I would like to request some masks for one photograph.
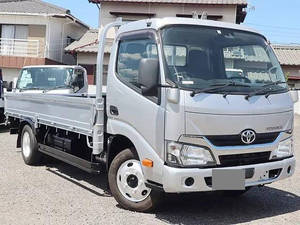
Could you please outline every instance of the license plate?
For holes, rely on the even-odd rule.
[[[215,190],[245,190],[245,170],[243,169],[213,169],[212,172],[212,189]]]

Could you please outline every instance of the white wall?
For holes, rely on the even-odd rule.
[[[1,24],[15,24],[26,25],[30,24],[35,25],[45,25],[49,22],[48,21],[47,17],[41,16],[20,15],[19,15],[0,15],[0,18]]]
[[[224,17],[219,21],[235,23],[236,19],[236,5],[199,5],[177,4],[158,4],[136,3],[119,3],[105,2],[101,3],[100,24],[101,29],[105,25],[116,20],[115,16],[110,14],[110,12],[129,12],[150,13],[154,13],[156,18],[171,17],[176,17],[176,14],[188,14],[192,15],[196,11],[200,16],[203,12],[207,12],[209,16],[210,15],[221,15]],[[108,35],[109,38],[113,38],[115,33],[113,29],[111,29]],[[146,19],[142,17],[138,16],[132,18],[127,16],[128,18],[123,19]]]
[[[47,32],[48,30],[47,44],[48,42],[47,49],[47,58],[48,58],[52,60],[60,62],[61,61],[62,47],[61,45],[62,41],[62,19],[55,18],[51,18],[50,20],[49,18],[48,28]]]
[[[83,64],[92,65],[96,65],[97,63],[97,54],[95,53],[77,53],[77,64]],[[106,53],[105,52],[103,64],[108,66],[109,60],[110,55]]]
[[[86,32],[88,29],[82,26],[81,26],[70,19],[64,18],[51,18],[49,24],[49,36],[48,40],[49,46],[49,58],[56,61],[66,64],[74,64],[76,63],[75,58],[65,53],[64,49],[67,45],[67,38],[68,36],[76,40],[80,39]]]
[[[2,68],[3,80],[5,81],[9,81],[7,82],[13,81],[13,79],[19,76],[20,69],[10,68]]]

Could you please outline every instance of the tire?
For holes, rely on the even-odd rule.
[[[221,192],[223,196],[230,197],[238,197],[244,194],[249,191],[251,187],[246,187],[245,190],[229,190],[223,191]]]
[[[134,211],[143,212],[150,212],[158,205],[163,193],[152,190],[144,185],[144,179],[141,167],[141,164],[136,153],[135,153],[134,149],[125,149],[116,156],[113,160],[110,166],[108,175],[108,179],[110,190],[112,194],[116,200],[123,208]]]
[[[42,153],[38,152],[38,143],[36,138],[31,127],[29,125],[25,125],[23,128],[21,135],[21,150],[23,159],[26,165],[36,165],[40,163],[41,161],[41,154]]]

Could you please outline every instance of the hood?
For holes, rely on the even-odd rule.
[[[293,119],[293,103],[289,93],[278,94],[270,95],[267,99],[264,95],[260,96],[254,96],[247,100],[241,95],[229,95],[225,98],[219,94],[214,94],[202,93],[192,97],[190,96],[189,92],[185,92],[185,125],[186,134],[193,135],[228,135],[239,134],[246,129],[251,129],[258,133],[278,132],[284,130],[292,129]]]

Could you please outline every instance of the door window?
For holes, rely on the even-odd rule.
[[[158,58],[157,51],[157,46],[153,40],[149,39],[141,39],[139,40],[126,40],[120,41],[118,53],[117,68],[117,72],[119,79],[123,81],[132,86],[140,88],[140,84],[138,82],[138,76],[139,66],[141,59],[146,58]]]

